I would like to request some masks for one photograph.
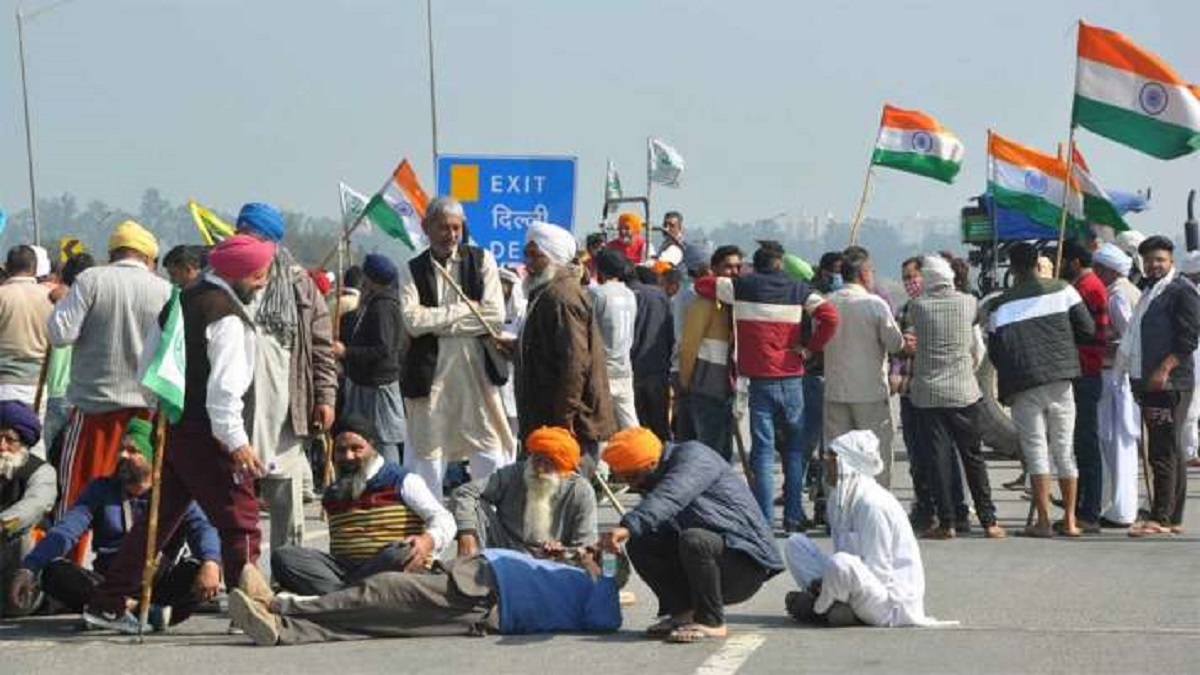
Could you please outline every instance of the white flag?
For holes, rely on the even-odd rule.
[[[678,188],[685,168],[684,160],[677,150],[656,137],[648,139],[649,147],[649,162],[648,173],[651,181],[670,187]]]
[[[623,198],[623,192],[618,173],[612,160],[610,159],[607,164],[605,191],[605,200],[611,200]]]
[[[369,200],[367,196],[354,190],[344,182],[339,182],[343,227],[347,227],[353,223],[364,210]],[[367,217],[359,227],[359,231],[366,233],[371,233],[371,220]]]

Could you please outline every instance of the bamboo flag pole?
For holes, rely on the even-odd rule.
[[[647,227],[651,220],[651,200],[653,180],[652,181],[653,171],[653,160],[652,139],[647,136],[647,166],[646,213],[646,219]],[[643,263],[648,253],[648,248],[644,248]]]
[[[41,364],[34,402],[33,410],[40,416],[44,395],[53,349],[52,345],[48,345]],[[46,440],[47,446],[51,440]]]
[[[142,642],[144,628],[147,624],[153,592],[153,583],[159,564],[159,553],[157,543],[159,509],[161,501],[161,479],[165,450],[166,424],[166,412],[160,405],[156,414],[154,429],[154,455],[152,467],[152,481],[147,528],[147,538],[141,588],[138,631],[137,641]]]
[[[344,243],[348,242],[351,235],[361,224],[366,216],[366,209],[364,208],[349,227],[345,229],[341,237],[335,247],[326,254],[318,267],[325,268],[337,253],[339,249]]]
[[[1061,269],[1068,211],[1068,205],[1071,199],[1074,163],[1074,140],[1075,128],[1072,124],[1068,142],[1068,155],[1066,169],[1066,178],[1060,216],[1056,257],[1054,269],[1057,276],[1061,273]]]
[[[860,225],[866,203],[868,199],[870,187],[873,176],[873,168],[874,166],[873,161],[868,163],[862,194],[854,217],[851,226],[850,245],[856,245]]]

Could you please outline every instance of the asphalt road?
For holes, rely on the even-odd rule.
[[[226,618],[202,614],[138,647],[128,638],[96,632],[77,633],[75,617],[45,617],[0,625],[0,675],[47,673],[338,673],[532,673],[601,671],[708,674],[796,672],[977,673],[1200,673],[1200,472],[1191,471],[1187,536],[1137,541],[1116,530],[1078,540],[984,540],[978,534],[948,542],[922,542],[927,581],[926,610],[937,618],[960,620],[959,627],[934,629],[811,629],[792,624],[783,613],[783,595],[794,586],[787,574],[776,577],[750,601],[730,609],[731,639],[695,645],[667,645],[642,638],[640,632],[651,620],[654,602],[639,579],[630,581],[639,601],[626,609],[624,628],[616,635],[458,638],[383,640],[270,649],[253,647],[246,637],[226,634]],[[1002,525],[1014,530],[1023,524],[1029,504],[1018,493],[995,489]],[[1016,462],[991,462],[993,486],[1016,475]],[[905,464],[897,463],[898,496],[909,499]],[[309,521],[313,546],[326,545],[320,520]],[[607,507],[602,513],[606,525],[616,519]]]

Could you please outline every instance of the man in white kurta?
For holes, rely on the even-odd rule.
[[[877,437],[869,430],[856,430],[831,439],[826,453],[824,474],[832,492],[828,505],[828,519],[835,553],[828,557],[805,535],[793,535],[785,545],[785,562],[803,591],[789,593],[787,600],[789,613],[798,620],[833,625],[851,625],[858,622],[883,627],[941,624],[925,615],[923,603],[925,584],[920,552],[905,510],[893,495],[874,479],[884,468]]]
[[[1103,480],[1101,524],[1110,527],[1128,527],[1136,520],[1138,509],[1138,443],[1141,433],[1141,414],[1133,396],[1127,372],[1113,367],[1114,358],[1122,338],[1127,332],[1130,321],[1141,294],[1128,278],[1133,262],[1121,249],[1107,242],[1093,254],[1093,268],[1107,286],[1109,327],[1106,333],[1106,347],[1102,379],[1102,389],[1097,418],[1103,467]]]
[[[414,341],[408,351],[403,386],[408,417],[408,439],[404,465],[424,478],[435,495],[441,495],[446,463],[467,459],[471,479],[478,480],[513,462],[516,442],[509,426],[500,387],[487,372],[484,339],[505,324],[505,301],[496,262],[489,251],[463,245],[465,218],[461,205],[450,197],[432,200],[421,224],[431,246],[401,271],[401,308],[406,331]],[[412,379],[430,376],[417,374],[412,366],[419,337],[436,336],[436,364],[421,396],[412,396]],[[462,293],[471,294],[471,275],[478,279],[480,296],[473,311]],[[437,306],[423,304],[420,285],[430,284]],[[469,259],[478,260],[478,269],[468,269]],[[431,273],[413,273],[427,265]]]

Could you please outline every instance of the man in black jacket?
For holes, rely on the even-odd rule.
[[[1139,403],[1148,433],[1148,450],[1154,486],[1149,519],[1134,526],[1128,533],[1133,536],[1182,534],[1184,504],[1186,500],[1187,471],[1184,447],[1178,437],[1177,423],[1186,417],[1186,406],[1180,404],[1183,393],[1195,387],[1193,355],[1197,347],[1200,328],[1200,298],[1191,282],[1180,274],[1173,264],[1173,243],[1163,235],[1147,237],[1138,247],[1145,273],[1145,287],[1131,319],[1117,357],[1117,367],[1128,371],[1132,389]]]
[[[650,429],[661,439],[670,439],[668,396],[671,356],[674,346],[674,327],[671,299],[661,287],[644,284],[632,275],[626,282],[636,297],[636,313],[631,360],[633,369],[635,406],[640,424]]]
[[[612,435],[603,456],[616,479],[645,494],[638,505],[623,516],[620,525],[603,536],[602,547],[615,554],[626,541],[629,560],[660,601],[658,615],[664,618],[647,629],[647,635],[675,642],[693,642],[728,636],[723,606],[749,600],[769,578],[784,569],[770,529],[746,482],[734,472],[729,463],[709,447],[694,441],[664,446],[647,428],[630,428]]]
[[[1076,525],[1075,510],[1079,473],[1072,454],[1075,412],[1072,382],[1081,373],[1076,344],[1091,343],[1095,330],[1094,323],[1081,297],[1074,287],[1061,280],[1040,278],[1036,273],[1038,253],[1033,245],[1023,242],[1010,247],[1009,258],[1015,284],[992,302],[988,314],[988,352],[997,372],[999,396],[1002,402],[1011,406],[1028,472],[1031,477],[1038,517],[1037,522],[1024,530],[1024,535],[1045,538],[1054,536],[1049,514],[1052,465],[1060,484],[1065,511],[1060,533],[1077,538],[1082,533]]]
[[[395,286],[398,270],[391,260],[380,254],[369,254],[363,261],[365,297],[355,322],[342,337],[345,342],[335,342],[334,355],[343,360],[346,380],[342,416],[356,415],[372,422],[376,450],[385,460],[401,465],[405,435],[405,422],[400,383],[402,346],[405,340],[399,297]]]

